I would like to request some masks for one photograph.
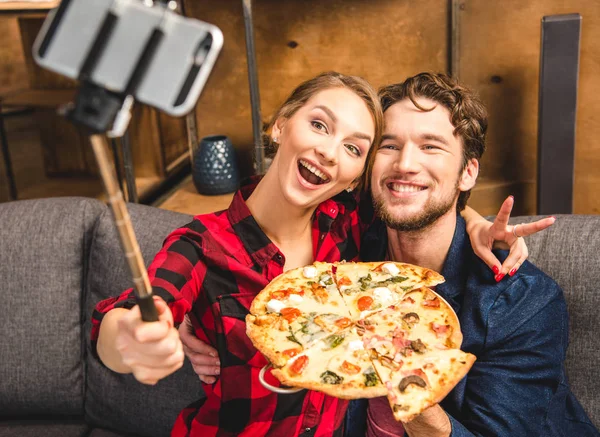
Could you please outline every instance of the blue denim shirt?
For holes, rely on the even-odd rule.
[[[462,217],[458,216],[456,230],[442,272],[446,282],[437,286],[436,291],[448,301],[459,317],[464,338],[461,349],[476,355],[477,360],[468,374],[440,404],[448,415],[452,426],[451,437],[494,436],[562,436],[569,437],[600,436],[567,384],[564,365],[568,340],[568,316],[563,292],[553,280],[529,262],[525,262],[513,277],[506,277],[498,284],[494,279],[494,273],[473,253]],[[374,224],[364,236],[361,257],[365,261],[384,259],[387,247],[387,236],[384,225],[379,222]],[[346,437],[365,436],[367,401],[352,401],[346,423]],[[495,253],[502,260],[508,255],[504,250]]]

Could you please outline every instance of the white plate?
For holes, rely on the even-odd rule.
[[[273,386],[267,382],[264,378],[265,372],[272,367],[271,364],[266,364],[261,370],[259,374],[259,380],[262,386],[271,391],[281,394],[292,394],[304,390],[304,388],[287,388],[277,387]]]

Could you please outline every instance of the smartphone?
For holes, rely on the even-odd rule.
[[[33,58],[42,67],[73,79],[89,82],[117,94],[130,95],[136,100],[176,117],[184,115],[193,110],[223,45],[223,36],[218,27],[198,20],[184,17],[175,13],[167,5],[138,0],[63,0],[58,7],[50,11],[34,43]]]

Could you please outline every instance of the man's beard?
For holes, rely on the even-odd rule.
[[[430,226],[441,217],[455,207],[455,201],[460,193],[458,180],[454,196],[448,196],[438,200],[430,199],[424,206],[422,210],[412,217],[397,218],[385,208],[385,202],[382,195],[378,197],[373,197],[373,203],[376,215],[389,227],[394,230],[406,232],[410,232],[423,230]]]

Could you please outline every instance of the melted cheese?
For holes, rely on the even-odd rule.
[[[266,305],[267,311],[272,312],[278,313],[287,306],[284,303],[280,301],[275,299],[271,299]]]
[[[304,298],[301,296],[297,294],[291,294],[288,299],[288,302],[291,304],[298,304],[303,302]]]
[[[314,278],[316,277],[318,272],[316,267],[315,267],[311,265],[309,266],[305,266],[303,269],[303,274],[305,278]]]
[[[382,265],[382,270],[388,273],[393,276],[397,276],[400,271],[398,267],[395,264],[391,263],[386,263]]]

